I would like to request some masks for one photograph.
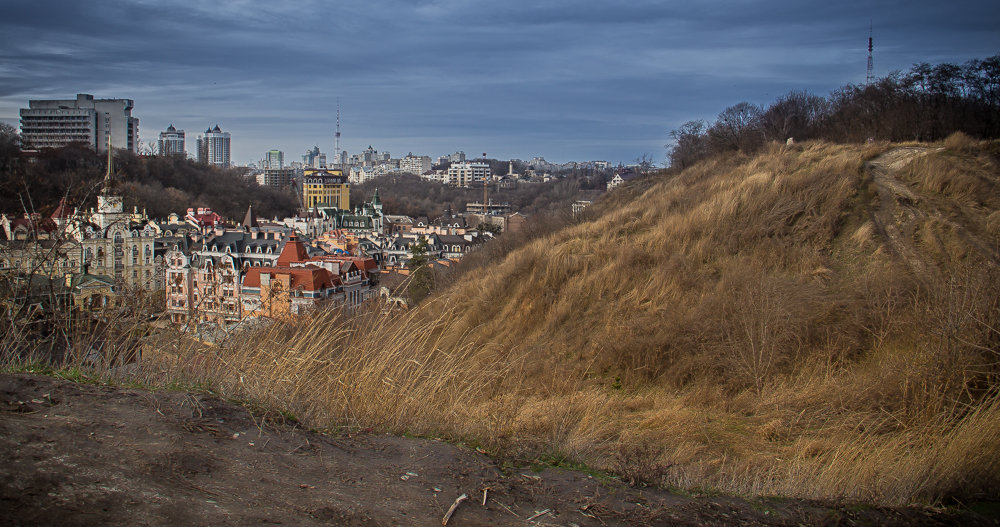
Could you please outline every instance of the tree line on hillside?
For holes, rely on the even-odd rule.
[[[259,186],[244,176],[239,169],[222,169],[201,164],[180,156],[140,156],[126,150],[116,150],[114,157],[114,189],[123,196],[126,210],[144,209],[151,218],[165,219],[172,211],[182,215],[191,207],[208,207],[225,217],[240,220],[250,204],[261,217],[284,216],[295,213],[299,199],[291,191]],[[10,214],[36,212],[49,215],[64,197],[70,206],[85,209],[96,206],[96,196],[100,193],[107,168],[105,154],[99,154],[84,144],[72,144],[62,148],[44,149],[32,154],[23,154],[20,138],[13,127],[4,124],[0,132],[0,211]]]
[[[936,141],[958,131],[977,138],[995,138],[1000,136],[1000,54],[986,59],[971,60],[962,65],[944,63],[933,66],[927,63],[916,64],[906,73],[896,72],[865,85],[850,84],[836,90],[825,98],[803,92],[793,91],[779,98],[766,108],[747,102],[741,102],[725,109],[712,124],[699,120],[686,122],[669,134],[675,143],[668,146],[668,162],[673,169],[684,169],[698,161],[716,154],[737,151],[751,154],[771,141],[822,139],[835,142],[862,142],[870,140],[905,141]]]

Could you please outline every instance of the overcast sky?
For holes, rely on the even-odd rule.
[[[670,130],[691,119],[711,119],[726,107],[742,100],[764,104],[793,89],[824,95],[845,84],[865,81],[869,22],[874,26],[876,75],[907,69],[915,62],[963,62],[1000,53],[1000,2],[957,0],[879,2],[794,0],[689,2],[629,0],[585,1],[357,0],[321,1],[3,0],[0,6],[0,119],[17,126],[19,109],[31,99],[73,99],[77,93],[134,100],[142,142],[154,141],[170,123],[187,132],[187,149],[192,152],[197,134],[214,125],[232,133],[234,163],[255,162],[270,148],[284,150],[286,162],[297,160],[313,144],[333,157],[337,99],[341,106],[341,147],[354,154],[370,145],[398,157],[410,152],[434,157],[457,151],[503,159],[542,156],[553,162],[600,160],[629,162],[646,153],[662,163]]]

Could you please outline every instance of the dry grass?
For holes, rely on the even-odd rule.
[[[329,312],[292,327],[274,326],[208,348],[176,337],[158,344],[143,363],[146,382],[182,379],[207,381],[224,394],[287,410],[312,427],[352,427],[476,439],[495,452],[524,456],[551,451],[621,474],[629,480],[741,493],[855,499],[884,505],[1000,497],[1000,405],[997,393],[1000,317],[995,198],[978,194],[997,185],[996,144],[949,140],[956,144],[901,169],[900,177],[920,196],[921,224],[907,243],[924,259],[920,276],[890,254],[870,215],[876,204],[863,164],[891,146],[839,146],[817,142],[775,147],[755,158],[714,159],[660,182],[632,201],[612,202],[590,222],[576,224],[529,243],[494,264],[474,272],[412,312],[391,319],[374,312],[349,316]],[[943,182],[938,170],[953,175]]]

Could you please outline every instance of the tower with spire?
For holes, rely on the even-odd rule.
[[[108,149],[107,170],[103,182],[101,191],[97,198],[98,202],[98,206],[94,219],[99,226],[102,232],[106,231],[108,227],[114,223],[121,221],[124,217],[123,203],[122,196],[115,194],[113,190],[114,181],[113,152],[111,146],[111,138],[109,134],[108,141]]]

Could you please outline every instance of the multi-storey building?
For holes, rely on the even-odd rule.
[[[360,184],[375,178],[376,174],[375,169],[371,166],[359,165],[355,165],[350,168],[349,182],[356,184]]]
[[[341,170],[305,169],[303,176],[303,204],[306,209],[317,207],[334,207],[345,210],[350,210],[350,184]]]
[[[160,155],[177,155],[186,156],[185,143],[185,130],[177,130],[171,123],[167,129],[159,134],[158,149]]]
[[[162,287],[162,259],[156,259],[155,244],[158,228],[137,211],[128,213],[123,210],[122,198],[111,190],[111,154],[109,150],[109,166],[102,191],[98,197],[98,207],[87,212],[71,211],[63,200],[49,219],[32,218],[9,220],[4,216],[0,217],[1,237],[16,242],[1,248],[0,267],[10,268],[30,275],[81,272],[93,275],[101,275],[116,283],[153,290]]]
[[[263,316],[273,318],[285,318],[310,312],[325,304],[345,304],[349,306],[357,305],[368,298],[378,267],[373,259],[332,255],[309,258],[304,245],[293,232],[283,248],[275,266],[249,267],[242,282],[240,299],[243,316],[250,317]]]
[[[327,168],[327,159],[326,154],[321,152],[317,145],[311,149],[306,151],[305,155],[302,156],[302,163],[305,168],[323,169]]]
[[[279,150],[269,150],[266,155],[263,168],[266,169],[280,169],[284,167],[283,160],[283,152]]]
[[[198,160],[201,163],[227,168],[231,166],[231,134],[228,132],[222,132],[218,125],[213,128],[207,129],[203,135],[199,136],[197,140]]]
[[[421,175],[431,170],[432,164],[431,158],[428,156],[415,156],[411,153],[400,160],[400,171],[417,175]]]
[[[21,136],[26,143],[35,148],[54,148],[77,142],[85,143],[97,151],[104,151],[109,143],[115,148],[137,151],[138,141],[138,119],[130,115],[135,103],[130,99],[95,99],[93,95],[78,94],[76,100],[29,100],[29,108],[20,110]]]
[[[286,228],[268,229],[260,226],[250,207],[239,229],[214,228],[198,246],[186,248],[177,243],[173,244],[165,255],[166,311],[171,321],[178,324],[208,322],[223,324],[240,321],[243,316],[239,301],[239,288],[246,270],[255,266],[271,266],[276,264],[283,244],[291,230]]]
[[[390,152],[379,152],[370,145],[367,149],[358,154],[351,156],[349,160],[349,165],[354,165],[373,166],[377,164],[388,162],[391,158]]]
[[[121,197],[103,193],[98,198],[98,208],[90,215],[91,221],[80,225],[79,239],[82,261],[89,274],[108,276],[116,281],[151,290],[160,287],[161,274],[158,270],[154,251],[157,232],[156,227],[147,220],[134,221],[133,214],[125,213],[122,209]]]
[[[256,176],[257,185],[279,188],[287,188],[291,183],[295,170],[291,168],[267,168]]]
[[[448,173],[448,184],[453,186],[464,187],[468,187],[487,179],[490,177],[490,166],[488,163],[476,162],[464,162],[462,163],[453,163],[449,166]]]

